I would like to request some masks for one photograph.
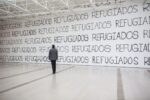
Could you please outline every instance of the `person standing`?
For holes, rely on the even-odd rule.
[[[49,59],[51,62],[53,74],[57,73],[56,72],[56,61],[58,58],[58,52],[56,48],[55,49],[55,45],[52,45],[52,47],[49,52]]]

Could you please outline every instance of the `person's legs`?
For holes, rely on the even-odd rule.
[[[51,61],[52,71],[54,75],[54,63],[52,59]]]
[[[56,61],[55,60],[51,60],[52,68],[53,74],[55,74],[56,70]]]
[[[56,71],[56,60],[54,60],[54,74]]]

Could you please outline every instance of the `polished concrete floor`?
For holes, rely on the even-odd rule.
[[[105,67],[99,66],[87,66],[67,65],[57,65],[57,73],[53,76],[50,64],[11,64],[13,63],[6,64],[2,64],[1,62],[0,67],[0,100],[150,100],[150,69],[132,68]]]

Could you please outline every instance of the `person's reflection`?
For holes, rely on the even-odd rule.
[[[53,75],[52,77],[51,84],[52,82],[51,87],[51,88],[56,89],[57,88],[56,75]]]
[[[51,92],[50,95],[50,100],[61,100],[62,91],[61,90],[59,84],[62,84],[58,82],[58,78],[56,74],[54,76],[53,74],[51,79],[50,83],[51,81],[50,92]]]

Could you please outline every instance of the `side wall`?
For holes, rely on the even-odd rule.
[[[50,48],[52,44],[55,44],[59,52],[59,56],[58,63],[63,64],[70,64],[93,65],[116,66],[139,67],[150,67],[150,2],[142,0],[142,2],[135,3],[131,2],[125,2],[119,5],[115,4],[104,5],[102,8],[97,9],[78,12],[73,13],[57,14],[59,16],[46,16],[42,18],[33,18],[26,20],[16,22],[2,23],[0,26],[0,62],[16,62],[39,63],[48,63],[48,53]]]

